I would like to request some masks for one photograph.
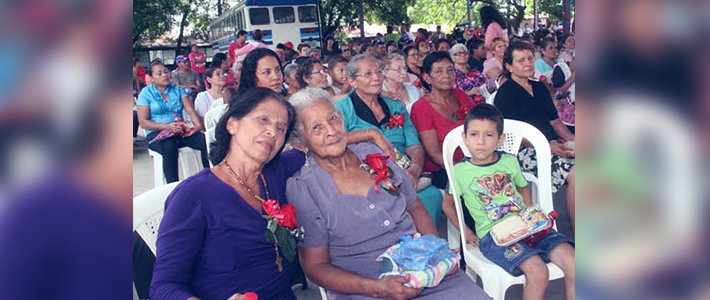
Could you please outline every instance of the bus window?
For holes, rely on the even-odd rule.
[[[273,18],[275,23],[278,24],[290,23],[294,23],[295,21],[294,11],[292,7],[274,7],[273,10]]]
[[[268,25],[270,22],[268,8],[249,8],[249,13],[251,25]]]
[[[300,6],[298,8],[299,22],[304,23],[312,23],[317,21],[316,16],[316,10],[315,6]]]
[[[237,28],[240,30],[244,29],[243,14],[241,10],[237,12]]]

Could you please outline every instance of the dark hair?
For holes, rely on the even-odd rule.
[[[550,30],[543,28],[541,29],[540,29],[534,33],[533,37],[535,45],[537,45],[539,46],[546,37],[551,33]]]
[[[165,67],[165,66],[162,62],[153,60],[149,66],[148,71],[147,69],[147,74],[152,77],[153,75],[153,68],[156,66],[161,66]]]
[[[262,41],[262,31],[259,29],[257,29],[252,32],[252,40],[260,42]]]
[[[240,80],[237,92],[236,94],[238,95],[245,92],[248,88],[249,89],[256,87],[257,78],[256,74],[259,60],[265,57],[270,56],[274,57],[277,61],[279,65],[279,68],[283,69],[282,68],[280,60],[277,55],[274,51],[267,48],[258,48],[249,52],[244,59],[242,65],[240,73]]]
[[[205,78],[205,82],[207,84],[207,88],[210,88],[212,84],[208,81],[206,80],[207,78],[211,78],[216,70],[221,68],[217,67],[214,67],[214,66],[207,69],[204,74]]]
[[[237,34],[237,38],[238,38],[243,35],[247,35],[248,33],[244,30],[242,29],[238,31]]]
[[[211,65],[213,67],[217,67],[217,68],[221,67],[223,61],[227,60],[227,55],[224,53],[219,52],[221,53],[216,53],[213,57]]]
[[[443,60],[449,60],[449,62],[453,64],[453,61],[448,52],[444,51],[436,51],[431,53],[426,56],[423,62],[422,70],[422,74],[425,73],[430,75],[433,64]]]
[[[494,106],[490,104],[485,103],[473,107],[471,110],[469,110],[465,117],[464,126],[464,133],[466,133],[469,125],[470,121],[475,120],[486,120],[493,121],[497,127],[497,131],[499,136],[503,134],[504,126],[504,119],[501,111]]]
[[[434,48],[438,50],[440,44],[445,43],[450,46],[451,46],[451,45],[447,39],[439,39],[434,43],[435,45],[435,47]]]
[[[489,25],[493,22],[498,23],[503,29],[507,29],[506,23],[502,16],[498,10],[491,6],[486,6],[481,8],[480,12],[480,16],[483,30],[485,31]]]
[[[284,44],[283,43],[279,43],[276,45],[276,49],[282,49],[282,50],[286,48]]]
[[[385,43],[380,41],[375,44],[376,46],[385,45]]]
[[[298,65],[305,63],[305,61],[309,59],[311,57],[309,56],[299,56],[292,62]]]
[[[306,43],[302,43],[298,45],[297,48],[300,53],[302,49],[303,48],[307,47],[310,48],[312,47],[308,44]]]
[[[376,50],[376,49],[375,45],[371,44],[366,44],[362,49],[361,53],[365,53],[367,49],[373,48],[375,52]]]
[[[429,42],[425,39],[422,39],[417,42],[416,43],[416,48],[419,49],[420,45],[420,44],[424,43],[428,46],[429,46],[428,43]]]
[[[296,76],[300,89],[308,87],[308,82],[307,84],[304,77],[311,76],[313,71],[314,64],[322,64],[321,61],[315,58],[310,57],[302,63],[298,64],[298,68],[297,71]]]
[[[541,54],[550,44],[557,46],[557,44],[554,39],[550,38],[544,38],[540,44],[540,50]]]
[[[392,33],[394,29],[392,25],[387,25],[386,28],[387,33],[390,34]]]
[[[234,94],[229,101],[228,109],[220,119],[215,128],[215,140],[210,145],[210,160],[215,166],[223,161],[228,153],[232,136],[230,134],[227,129],[227,124],[230,118],[242,119],[245,116],[250,113],[261,103],[271,98],[275,99],[281,103],[287,109],[288,115],[288,126],[286,131],[284,143],[277,153],[281,153],[285,145],[294,126],[295,120],[295,109],[281,95],[268,88],[255,87],[238,96]]]
[[[191,44],[190,47],[191,50],[193,47],[198,47],[198,45],[196,44]],[[199,48],[198,49],[199,51]]]
[[[418,48],[413,46],[408,46],[403,49],[403,51],[405,56],[405,60],[408,59],[410,51],[413,50],[417,50],[415,51],[419,52]]]
[[[472,53],[473,55],[473,51],[478,48],[479,48],[481,44],[484,44],[484,41],[480,39],[470,39],[466,44],[467,47],[471,55]]]
[[[389,41],[386,43],[386,47],[389,48],[390,45],[392,45],[396,47],[396,43],[393,41]]]
[[[533,54],[536,48],[531,44],[529,42],[520,40],[509,44],[509,45],[506,49],[504,56],[503,63],[503,72],[502,76],[510,79],[511,74],[506,67],[506,65],[513,65],[513,52],[516,51],[528,50]]]
[[[133,58],[133,66],[134,66],[138,63],[140,63],[140,59],[138,58]]]
[[[328,61],[328,65],[329,69],[335,68],[335,66],[339,63],[343,63],[347,64],[349,61],[349,60],[341,55],[333,55]]]
[[[564,33],[560,35],[558,39],[559,41],[559,48],[562,49],[567,40],[571,37],[572,37],[573,39],[574,35],[570,33]]]

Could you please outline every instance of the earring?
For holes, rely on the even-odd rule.
[[[310,168],[308,153],[308,150],[306,150],[305,153],[305,166],[306,168]]]

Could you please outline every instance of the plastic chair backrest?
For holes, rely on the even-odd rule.
[[[508,136],[503,143],[503,147],[499,149],[512,154],[517,154],[517,150],[523,138],[529,141],[536,150],[538,166],[538,186],[537,191],[539,203],[536,203],[546,214],[554,209],[553,205],[551,189],[551,154],[548,141],[542,133],[530,124],[516,120],[504,119],[504,132],[506,136],[510,135],[512,141],[508,142]],[[454,183],[454,163],[453,158],[455,150],[460,147],[466,156],[470,156],[470,153],[464,143],[462,138],[463,128],[463,124],[450,131],[445,138],[443,145],[443,153],[444,163],[448,179],[450,183]],[[459,228],[465,228],[461,201],[454,201],[455,206],[459,221]],[[460,194],[455,184],[451,184],[454,199],[460,199]],[[459,230],[463,246],[466,245],[465,230]],[[515,153],[508,152],[507,149],[515,149]]]
[[[133,228],[141,237],[154,254],[156,254],[156,245],[159,226],[163,216],[165,202],[167,198],[179,182],[174,182],[148,191],[138,196],[133,199]]]
[[[208,111],[205,115],[204,119],[205,129],[207,129],[214,128],[223,114],[224,114],[226,110],[225,108],[226,104],[221,104],[223,105],[213,105]]]

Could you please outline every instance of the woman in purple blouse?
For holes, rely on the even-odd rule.
[[[160,226],[157,242],[157,255],[149,296],[154,300],[196,300],[226,300],[235,295],[250,292],[256,292],[260,299],[296,299],[290,287],[290,266],[284,258],[282,266],[274,262],[284,255],[279,247],[275,252],[275,244],[265,239],[266,221],[263,216],[261,199],[276,199],[282,205],[286,204],[285,188],[287,179],[304,164],[303,154],[295,150],[282,153],[283,146],[294,124],[294,110],[281,96],[267,88],[253,88],[239,98],[230,100],[229,109],[216,126],[216,142],[212,144],[210,159],[215,166],[187,179],[178,185],[166,201],[165,213]]]

